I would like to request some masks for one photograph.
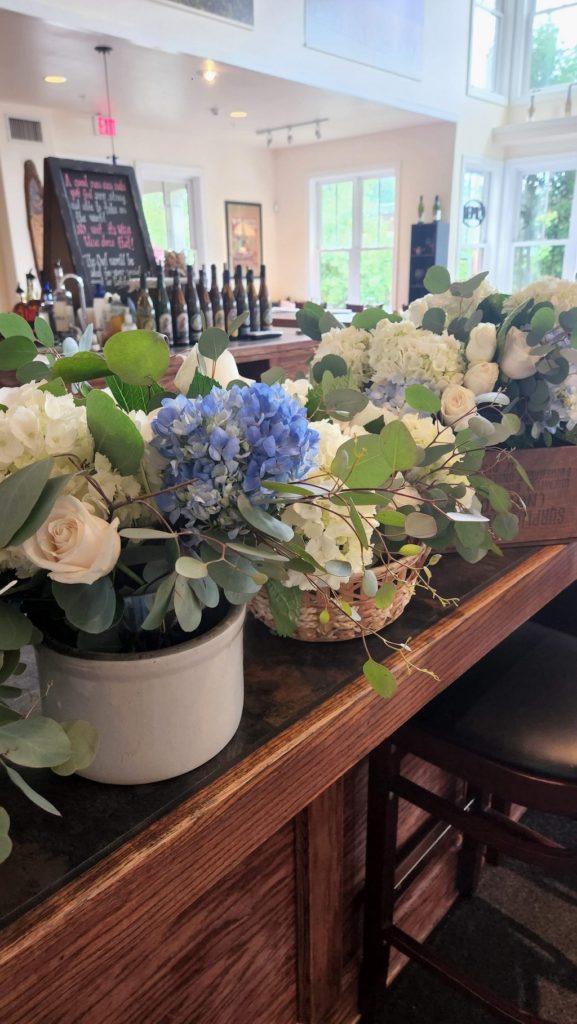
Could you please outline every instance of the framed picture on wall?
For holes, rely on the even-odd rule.
[[[225,210],[228,264],[232,273],[239,263],[245,273],[248,268],[252,268],[257,277],[260,272],[260,266],[263,261],[262,246],[262,204],[231,201],[225,201]]]

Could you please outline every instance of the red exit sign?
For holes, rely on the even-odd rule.
[[[104,136],[116,136],[116,121],[114,118],[101,115],[96,115],[95,120],[95,129],[97,135]]]

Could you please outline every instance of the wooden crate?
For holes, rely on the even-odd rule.
[[[577,538],[577,447],[567,446],[557,448],[517,450],[514,455],[524,468],[533,486],[531,491],[523,481],[511,460],[502,458],[496,461],[492,454],[488,455],[484,467],[489,477],[511,491],[520,495],[527,507],[527,517],[520,516],[520,528],[517,538],[507,544],[552,544]]]

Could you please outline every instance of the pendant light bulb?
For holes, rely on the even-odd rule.
[[[315,132],[315,137],[318,142],[322,139],[322,135],[319,122],[316,123]]]
[[[267,147],[268,148],[272,146],[273,140],[272,133],[268,131],[266,143]]]
[[[292,144],[293,140],[292,128],[290,127],[288,128],[287,137],[287,142],[289,145]]]

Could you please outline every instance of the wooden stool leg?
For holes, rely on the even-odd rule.
[[[492,808],[510,818],[512,804],[511,802],[497,796],[493,796],[490,805]],[[492,866],[499,866],[501,855],[494,847],[488,847],[486,851],[486,863]]]
[[[464,835],[458,865],[458,885],[459,893],[466,898],[474,895],[478,886],[485,850],[484,846],[470,836]],[[470,810],[475,811],[486,810],[491,804],[491,796],[469,785],[467,789],[467,802],[471,801]]]
[[[364,937],[364,948],[360,979],[360,1007],[363,1024],[369,1024],[373,1019],[379,991],[384,991],[388,969],[390,946],[383,942],[383,926],[392,923],[395,898],[395,862],[398,810],[398,798],[389,786],[398,773],[400,757],[397,749],[392,743],[385,743],[371,753],[369,760],[369,776],[367,822],[365,900]]]

